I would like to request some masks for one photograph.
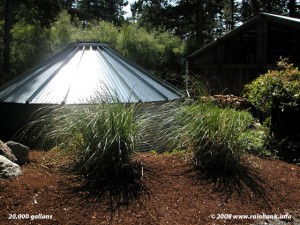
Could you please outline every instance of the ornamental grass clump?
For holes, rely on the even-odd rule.
[[[132,157],[135,152],[137,125],[133,117],[134,106],[127,106],[120,103],[114,104],[101,104],[97,106],[66,106],[55,109],[50,116],[46,116],[41,120],[45,125],[44,129],[45,131],[42,137],[43,143],[52,143],[52,146],[56,146],[70,158],[69,170],[76,173],[84,176],[91,183],[107,183],[112,184],[116,183],[125,169],[130,167]]]
[[[197,101],[198,102],[173,103],[169,103],[169,106],[164,106],[163,115],[165,119],[160,122],[160,141],[166,144],[169,149],[178,149],[187,150],[195,167],[198,168],[202,175],[208,178],[226,179],[226,177],[233,176],[238,173],[242,163],[241,161],[242,157],[247,150],[242,146],[240,135],[250,129],[254,122],[252,115],[245,111],[239,111],[228,108],[222,109],[212,103],[207,102]]]
[[[189,105],[182,108],[182,117],[185,121],[185,125],[183,127],[185,133],[184,137],[187,137],[190,143],[190,147],[193,152],[193,160],[195,165],[202,171],[204,176],[216,176],[221,178],[229,176],[233,173],[235,173],[241,163],[241,156],[243,155],[244,151],[239,141],[239,135],[245,131],[253,123],[252,116],[248,113],[234,110],[229,108],[221,109],[219,107],[205,103],[198,104]]]
[[[240,194],[245,190],[249,190],[256,195],[265,200],[264,181],[253,167],[245,155],[251,152],[257,152],[261,146],[261,140],[253,140],[257,143],[252,143],[253,138],[249,137],[249,132],[254,129],[255,121],[250,113],[245,111],[239,111],[228,108],[221,108],[214,104],[207,101],[198,100],[197,102],[188,98],[185,102],[179,101],[168,102],[154,112],[156,113],[144,114],[138,119],[141,121],[142,128],[138,134],[146,134],[153,125],[159,130],[157,137],[157,141],[165,146],[168,151],[182,151],[183,158],[194,167],[197,180],[213,182],[217,190],[229,194],[235,191]],[[246,148],[248,142],[252,145],[248,148]]]

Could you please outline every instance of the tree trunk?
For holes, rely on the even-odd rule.
[[[3,60],[2,64],[4,72],[7,73],[10,71],[10,47],[12,39],[12,36],[10,32],[13,26],[14,20],[14,0],[6,0],[5,9],[5,18],[4,31],[4,35],[3,39],[4,41],[4,45]]]
[[[199,47],[202,48],[204,44],[204,16],[203,1],[201,0],[196,0],[196,34],[197,42],[199,43]]]
[[[259,6],[257,0],[251,0],[252,6],[252,8],[254,15],[255,16],[259,14]]]
[[[235,8],[234,10],[235,3],[234,5],[234,0],[230,0],[231,8],[231,30],[233,30],[235,25],[234,16],[234,12]]]
[[[290,0],[288,5],[289,11],[289,15],[290,17],[294,17],[296,13],[296,1],[294,0]]]

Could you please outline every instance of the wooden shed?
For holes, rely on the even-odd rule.
[[[273,68],[281,57],[288,57],[295,66],[299,66],[300,62],[300,19],[264,13],[263,12],[239,27],[224,35],[208,45],[204,47],[188,57],[189,73],[190,76],[199,76],[205,79],[209,84],[211,89],[217,92],[226,91],[236,95],[240,95],[244,89],[244,85],[252,81],[260,74],[264,73]]]

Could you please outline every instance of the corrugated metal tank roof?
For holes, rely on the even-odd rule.
[[[19,103],[46,104],[87,104],[103,102],[112,102],[116,101],[121,102],[153,102],[173,100],[182,98],[183,94],[176,88],[160,79],[139,66],[136,65],[109,48],[107,44],[91,42],[78,42],[70,45],[65,49],[48,60],[9,82],[0,88],[0,101],[4,102]]]

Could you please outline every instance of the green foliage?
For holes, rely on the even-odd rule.
[[[128,6],[128,1],[120,0],[103,0],[99,1],[89,0],[82,0],[80,1],[76,1],[76,5],[77,4],[80,11],[85,13],[86,14],[85,19],[95,19],[102,20],[110,22],[119,23],[123,22],[124,19],[123,16],[125,13],[123,9],[127,4]]]
[[[135,25],[126,25],[121,28],[119,36],[117,40],[117,45],[116,49],[125,56],[130,58],[134,61],[138,62],[139,61],[146,61],[148,65],[153,67],[157,57],[153,57],[156,51],[158,53],[162,51],[160,43],[155,41],[154,35],[148,34],[146,30],[142,28],[140,28]]]
[[[282,59],[277,63],[278,69],[276,70],[272,70],[267,73],[260,76],[251,83],[245,86],[245,93],[244,95],[255,107],[263,112],[270,112],[275,98],[280,102],[282,107],[287,104],[297,107],[299,103],[300,97],[300,73],[298,68],[293,67],[293,64],[288,63],[288,59]]]
[[[215,1],[188,1],[184,0],[172,1],[163,0],[157,1],[136,1],[131,4],[131,8],[133,16],[139,25],[148,29],[163,27],[174,33],[183,40],[186,40],[188,44],[189,53],[193,53],[198,49],[238,26],[252,18],[260,12],[272,13],[275,14],[282,15],[289,11],[287,6],[289,1],[283,0],[270,1],[265,0],[255,1],[250,0],[236,1],[231,0]]]
[[[255,134],[252,130],[254,125],[254,119],[250,113],[243,111],[239,111],[228,108],[222,109],[213,104],[201,102],[184,102],[186,103],[175,102],[167,104],[159,111],[154,115],[144,115],[143,127],[147,127],[147,124],[151,124],[151,120],[157,120],[160,118],[159,130],[160,142],[164,143],[170,149],[183,150],[187,150],[191,152],[193,156],[193,162],[196,167],[200,169],[201,173],[205,176],[215,176],[223,179],[239,172],[238,168],[240,168],[242,156],[247,152],[256,153],[261,152],[263,143],[262,135],[254,138]]]
[[[67,11],[62,11],[58,16],[57,20],[51,25],[50,31],[50,35],[51,47],[54,52],[60,50],[72,41],[72,35],[73,35],[75,31],[74,26],[71,25],[71,18]]]
[[[12,74],[17,75],[30,67],[34,66],[37,62],[41,60],[41,57],[45,57],[45,55],[51,50],[47,46],[50,44],[48,43],[49,37],[49,33],[47,29],[42,28],[39,23],[35,24],[29,24],[22,20],[19,20],[14,26],[11,32],[14,38],[11,47],[11,61],[12,65],[14,65],[13,69]],[[43,49],[43,51],[40,50]]]
[[[250,19],[254,17],[256,13],[254,10],[256,10],[259,12],[263,12],[275,14],[279,15],[283,15],[287,13],[289,11],[288,6],[290,1],[282,0],[271,1],[269,0],[264,0],[256,1],[256,4],[254,5],[252,0],[243,0],[242,2],[241,0],[241,5],[239,10],[240,16],[240,18],[239,18],[241,22],[245,22]]]
[[[72,42],[89,40],[87,41],[99,41],[103,42],[108,43],[113,47],[115,46],[117,35],[118,37],[118,30],[116,26],[115,26],[111,23],[103,21],[98,22],[94,21],[89,23],[84,29],[81,24],[77,21],[76,26],[72,26],[73,32],[71,36],[71,40]]]
[[[215,106],[199,103],[201,104],[184,107],[182,113],[185,123],[183,127],[184,131],[184,137],[188,138],[191,144],[190,147],[194,153],[194,162],[197,167],[206,172],[212,171],[223,174],[232,173],[231,169],[235,168],[236,165],[240,163],[240,159],[243,153],[243,150],[238,140],[239,135],[247,129],[252,123],[252,118],[250,114],[229,109],[221,109]]]
[[[277,63],[278,69],[269,72],[259,77],[250,84],[246,85],[246,89],[245,96],[256,108],[270,115],[272,109],[272,118],[267,120],[264,124],[270,131],[273,135],[267,141],[270,151],[281,158],[290,162],[299,161],[299,144],[296,139],[297,131],[296,125],[288,127],[290,123],[297,123],[297,112],[299,111],[300,97],[300,71],[287,61],[289,59],[282,59]],[[294,129],[294,131],[289,132],[289,129]]]
[[[127,165],[131,164],[131,158],[135,151],[137,125],[133,118],[133,113],[134,107],[118,103],[110,105],[103,104],[96,106],[70,106],[60,107],[47,116],[34,123],[41,123],[45,126],[44,131],[40,137],[43,143],[51,143],[67,154],[72,159],[68,169],[74,172],[82,175],[89,180],[93,182],[97,182],[105,180],[111,183],[117,182],[119,172]]]
[[[131,24],[122,26],[118,35],[116,45],[116,49],[125,56],[140,65],[152,71],[158,75],[166,79],[174,78],[174,74],[179,73],[178,66],[173,65],[180,65],[181,58],[184,54],[185,50],[185,44],[178,38],[162,30],[159,31],[155,30],[151,30],[150,32],[143,28],[139,27],[135,24]]]
[[[261,156],[267,156],[271,155],[271,152],[267,150],[266,145],[266,144],[268,137],[268,133],[266,129],[260,128],[262,129],[250,129],[242,133],[241,134],[238,139],[242,149],[250,154]]]
[[[103,21],[98,22],[96,21],[89,22],[86,27],[83,27],[81,23],[78,19],[73,19],[73,22],[71,22],[71,18],[67,11],[62,11],[57,18],[57,19],[52,25],[50,30],[51,32],[51,42],[53,51],[59,51],[67,45],[72,42],[81,41],[98,41],[105,42],[111,44],[113,48],[115,46],[118,33],[118,28],[111,23]]]

